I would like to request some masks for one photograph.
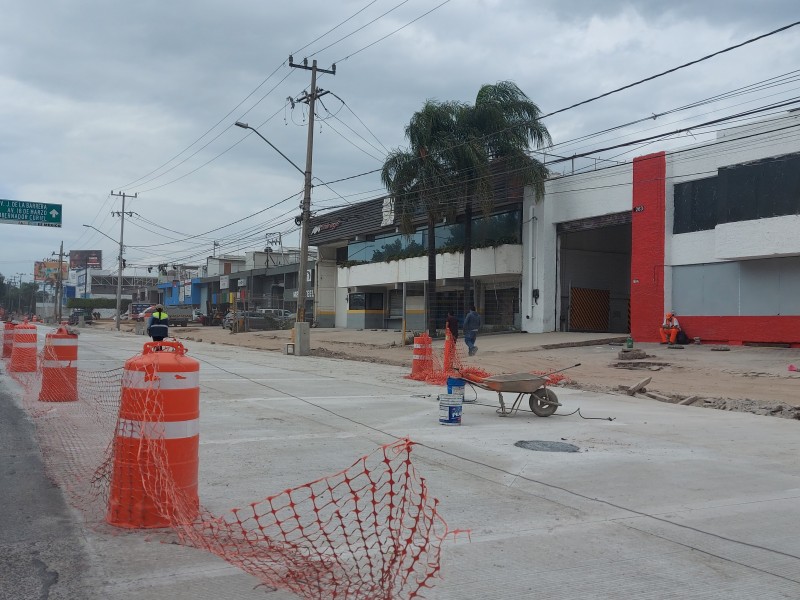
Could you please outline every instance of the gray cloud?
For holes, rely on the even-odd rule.
[[[260,131],[296,163],[304,167],[306,135],[304,106],[286,107],[286,96],[296,96],[309,86],[309,73],[286,66],[287,56],[368,4],[367,0],[340,2],[306,2],[302,7],[251,0],[112,3],[96,0],[68,3],[50,0],[5,6],[0,26],[0,130],[0,197],[65,204],[64,229],[54,231],[0,224],[0,249],[6,258],[0,258],[0,273],[29,272],[34,263],[64,243],[104,249],[109,266],[117,253],[110,241],[80,226],[91,222],[116,239],[119,224],[109,213],[120,205],[106,200],[109,192],[137,179],[126,191],[141,192],[132,209],[177,231],[195,235],[262,209],[300,190],[303,178],[264,142],[231,125],[238,118],[263,127]],[[325,97],[315,132],[314,175],[326,182],[379,168],[383,147],[404,146],[403,127],[427,98],[472,101],[481,84],[514,79],[546,113],[731,45],[795,20],[796,7],[788,2],[641,2],[456,0],[362,52],[358,51],[436,6],[423,0],[413,0],[315,57],[323,68],[338,60],[336,76],[320,77],[319,85],[341,97],[358,118],[331,95]],[[799,35],[793,30],[691,68],[546,120],[555,141],[559,143],[793,69]],[[126,232],[128,262],[155,263],[158,256],[177,257],[194,251],[195,242],[155,247],[165,239],[132,225]],[[353,201],[381,194],[378,176],[372,175],[313,190],[315,207],[322,208]],[[339,30],[294,55],[298,62],[398,4],[385,1],[375,3]],[[295,200],[207,238],[241,239],[245,227],[273,219],[279,223],[298,211]],[[148,183],[144,176],[190,145],[221,119],[221,124],[178,159],[186,162]],[[277,68],[275,75],[229,116],[224,116]],[[593,147],[590,143],[562,147],[565,153]],[[371,149],[354,131],[379,148]],[[293,225],[274,226],[288,233]]]

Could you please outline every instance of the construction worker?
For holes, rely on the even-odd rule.
[[[158,304],[148,321],[147,334],[152,337],[153,341],[161,341],[168,336],[168,316],[164,309],[163,305]]]
[[[478,348],[475,344],[478,332],[481,325],[481,316],[476,312],[476,307],[472,305],[469,312],[465,315],[463,326],[465,343],[468,348],[468,356],[474,356],[477,352]]]
[[[673,312],[667,312],[664,320],[659,330],[661,340],[661,344],[675,344],[677,336],[681,329],[678,321]]]

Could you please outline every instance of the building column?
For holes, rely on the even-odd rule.
[[[665,270],[665,187],[666,161],[664,151],[633,159],[631,278],[630,311],[631,335],[636,341],[649,342],[659,341],[657,330],[663,319],[665,292],[664,274]]]

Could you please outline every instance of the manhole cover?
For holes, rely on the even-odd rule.
[[[526,449],[535,451],[552,452],[579,452],[579,447],[568,443],[555,441],[548,441],[534,440],[524,441],[515,442],[515,446]]]

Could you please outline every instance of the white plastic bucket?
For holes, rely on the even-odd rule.
[[[439,404],[439,423],[442,425],[461,425],[462,415],[462,409],[463,395],[457,394],[442,394],[438,396]]]

